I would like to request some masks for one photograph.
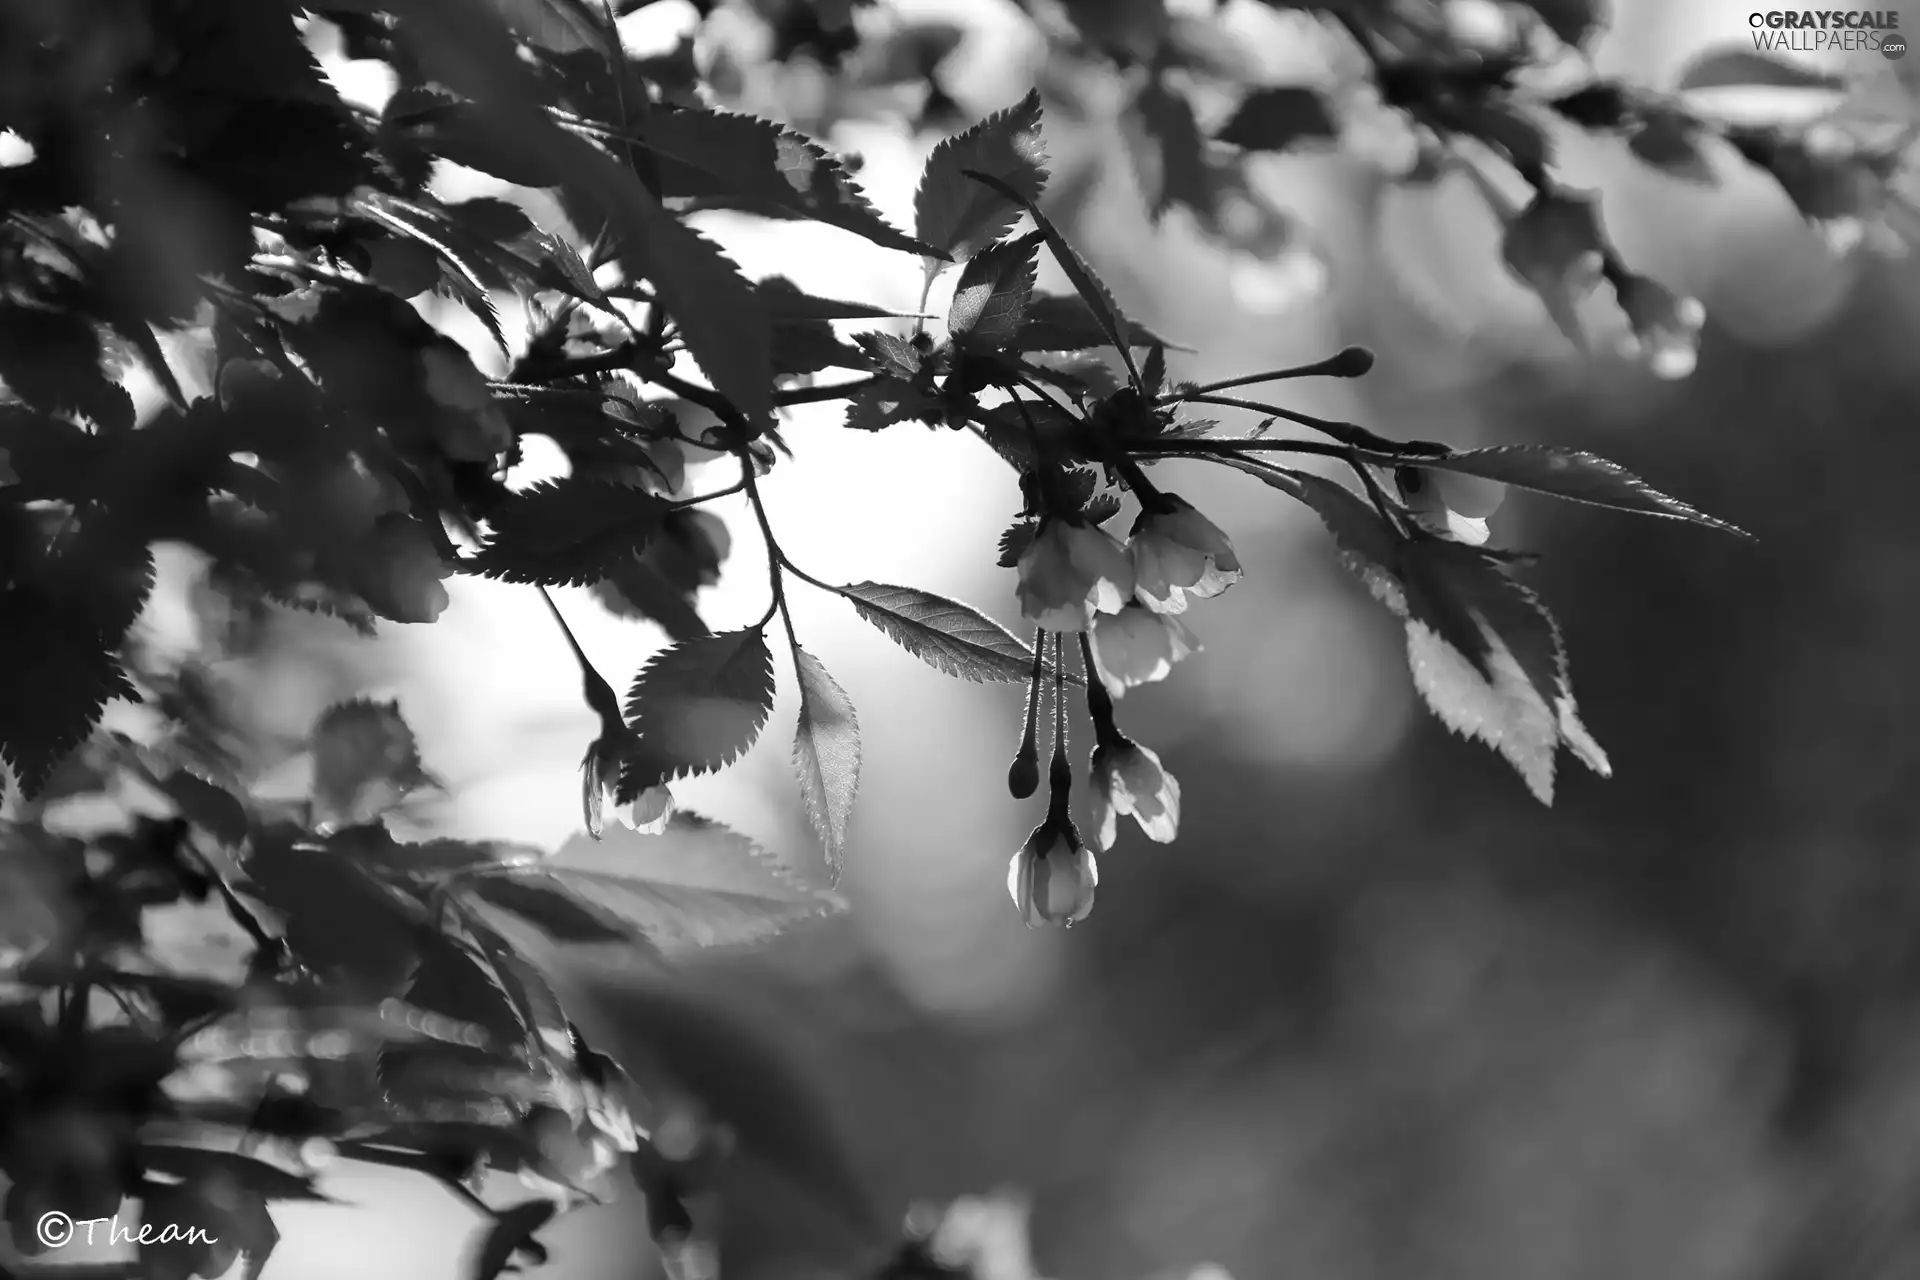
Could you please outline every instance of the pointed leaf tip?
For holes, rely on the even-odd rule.
[[[1041,130],[1041,100],[1036,88],[1014,105],[937,144],[927,161],[915,196],[916,236],[954,261],[962,261],[1002,237],[1017,219],[1024,201],[1037,200],[1049,176]],[[968,169],[989,174],[1004,187],[999,193],[984,191],[966,176]],[[930,270],[938,271],[943,263],[929,259]]]
[[[915,657],[949,676],[977,683],[1026,683],[1032,674],[1033,652],[1003,627],[971,606],[914,588],[868,582],[840,588],[862,618]],[[1083,685],[1084,678],[1066,671],[1065,680]]]

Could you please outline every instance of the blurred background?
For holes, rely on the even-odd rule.
[[[1232,535],[1247,577],[1189,617],[1206,650],[1120,703],[1121,724],[1180,777],[1185,815],[1177,844],[1151,845],[1129,824],[1103,864],[1096,912],[1074,931],[1027,931],[1005,896],[1006,862],[1040,813],[1005,793],[1023,691],[946,681],[817,592],[794,599],[795,625],[860,707],[867,757],[843,886],[851,913],[757,955],[697,962],[689,975],[760,1026],[821,1086],[883,1209],[997,1191],[1028,1207],[1033,1266],[1063,1280],[1184,1275],[1209,1262],[1240,1280],[1845,1280],[1920,1275],[1920,1018],[1913,1005],[1920,882],[1915,835],[1920,444],[1920,274],[1887,254],[1836,255],[1759,176],[1697,186],[1567,138],[1569,181],[1600,191],[1605,222],[1629,262],[1706,303],[1709,318],[1693,376],[1666,382],[1625,361],[1578,358],[1498,260],[1498,224],[1450,181],[1407,192],[1386,181],[1360,106],[1339,154],[1273,157],[1256,176],[1291,228],[1250,247],[1222,246],[1178,211],[1150,223],[1114,112],[1000,0],[888,5],[900,21],[951,21],[964,33],[941,67],[956,126],[1014,101],[1036,80],[1047,90],[1052,212],[1135,317],[1196,351],[1171,358],[1173,377],[1204,379],[1307,362],[1360,342],[1380,356],[1362,383],[1285,384],[1275,398],[1301,410],[1458,445],[1544,439],[1609,455],[1660,488],[1757,533],[1759,544],[1515,494],[1494,520],[1496,544],[1544,553],[1529,577],[1562,621],[1585,721],[1613,757],[1611,782],[1567,770],[1554,809],[1540,807],[1493,753],[1450,736],[1415,699],[1397,625],[1341,567],[1313,517],[1247,477],[1165,462],[1157,476]],[[556,846],[579,826],[577,763],[594,727],[562,638],[524,588],[459,576],[440,627],[390,627],[376,643],[287,620],[268,654],[238,671],[262,720],[299,735],[328,702],[360,690],[398,697],[449,797],[422,827]],[[797,452],[764,486],[782,544],[815,577],[917,584],[1014,622],[1013,575],[992,563],[1020,500],[1002,463],[966,438],[911,426],[845,439],[834,407],[804,406],[785,433]],[[336,1190],[353,1205],[285,1208],[269,1278],[454,1276],[476,1224],[435,1186],[345,1170]],[[711,229],[751,276],[783,272],[810,291],[912,310],[918,266],[829,228],[714,217]],[[1661,88],[1703,46],[1749,43],[1746,4],[1615,0],[1598,65]],[[789,850],[813,847],[789,777],[790,674],[766,734],[739,769],[675,787],[681,803]],[[653,1267],[642,1215],[626,1204],[576,1212],[550,1230],[552,1277],[629,1277]],[[838,126],[831,145],[863,156],[862,184],[895,225],[910,225],[912,186],[936,134],[885,121]],[[587,653],[618,687],[665,641],[655,626],[613,618],[583,589],[554,593]],[[745,506],[716,505],[735,535],[726,577],[700,604],[715,630],[749,624],[764,608],[764,556]],[[1251,53],[1333,78],[1332,41],[1305,18],[1229,4]],[[811,125],[822,86],[742,75],[737,106]],[[660,2],[626,24],[631,47],[671,47],[693,9]],[[185,643],[194,625],[185,587],[150,610],[152,634]],[[813,1274],[783,1236],[781,1266],[741,1258],[741,1274]],[[382,87],[335,57],[342,88],[378,102]],[[525,483],[565,464],[529,454]]]

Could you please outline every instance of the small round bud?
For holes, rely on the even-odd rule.
[[[1026,800],[1036,793],[1040,780],[1040,772],[1036,751],[1024,750],[1018,754],[1010,767],[1008,775],[1008,787],[1013,799]]]
[[[1375,354],[1366,347],[1354,345],[1343,349],[1327,361],[1325,371],[1330,377],[1351,378],[1365,376],[1375,365]]]

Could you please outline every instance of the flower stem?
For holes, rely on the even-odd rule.
[[[1088,689],[1087,704],[1095,733],[1097,746],[1115,746],[1123,737],[1117,727],[1114,716],[1115,706],[1100,675],[1089,632],[1083,632],[1080,636],[1081,661]]]
[[[1064,695],[1064,648],[1060,632],[1052,636],[1054,724],[1053,749],[1049,767],[1049,823],[1063,826],[1070,823],[1071,768],[1067,756],[1067,716]]]

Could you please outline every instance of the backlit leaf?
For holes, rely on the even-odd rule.
[[[989,116],[936,146],[925,165],[915,197],[916,235],[921,241],[960,262],[996,241],[1012,227],[1022,209],[1020,200],[982,186],[965,175],[970,170],[989,175],[1028,201],[1037,200],[1048,178],[1041,127],[1041,102],[1036,88],[1015,105]],[[928,266],[937,271],[941,262],[929,259]]]
[[[1621,466],[1595,454],[1555,446],[1530,444],[1495,446],[1415,459],[1420,467],[1457,472],[1592,505],[1676,519],[1745,536],[1744,531],[1658,491]],[[1404,464],[1410,459],[1361,450],[1361,455],[1388,466]]]
[[[754,628],[688,639],[659,652],[638,674],[629,693],[625,711],[648,754],[672,777],[711,772],[729,765],[751,746],[771,710],[774,688],[771,656],[762,629]]]
[[[1002,350],[1013,342],[1022,325],[1035,280],[1040,233],[1036,232],[983,251],[968,261],[956,285],[947,322],[950,337],[963,347],[986,351]]]
[[[1733,87],[1798,88],[1828,90],[1845,89],[1846,79],[1810,65],[1769,56],[1756,50],[1734,46],[1709,49],[1695,56],[1681,73],[1675,86],[1676,91]]]
[[[632,926],[558,880],[544,870],[536,868],[510,874],[475,877],[467,886],[465,893],[529,923],[555,942],[589,944],[629,941],[639,934]]]
[[[847,839],[848,825],[858,788],[861,757],[858,719],[851,700],[820,662],[809,653],[796,647],[793,654],[802,698],[793,750],[793,762],[808,816],[825,849],[828,866],[837,882]]]
[[[1026,683],[1032,675],[1033,652],[1003,627],[968,605],[914,588],[868,582],[840,588],[862,618],[913,655],[946,675],[977,683]],[[1070,682],[1084,683],[1070,671],[1065,676]]]

